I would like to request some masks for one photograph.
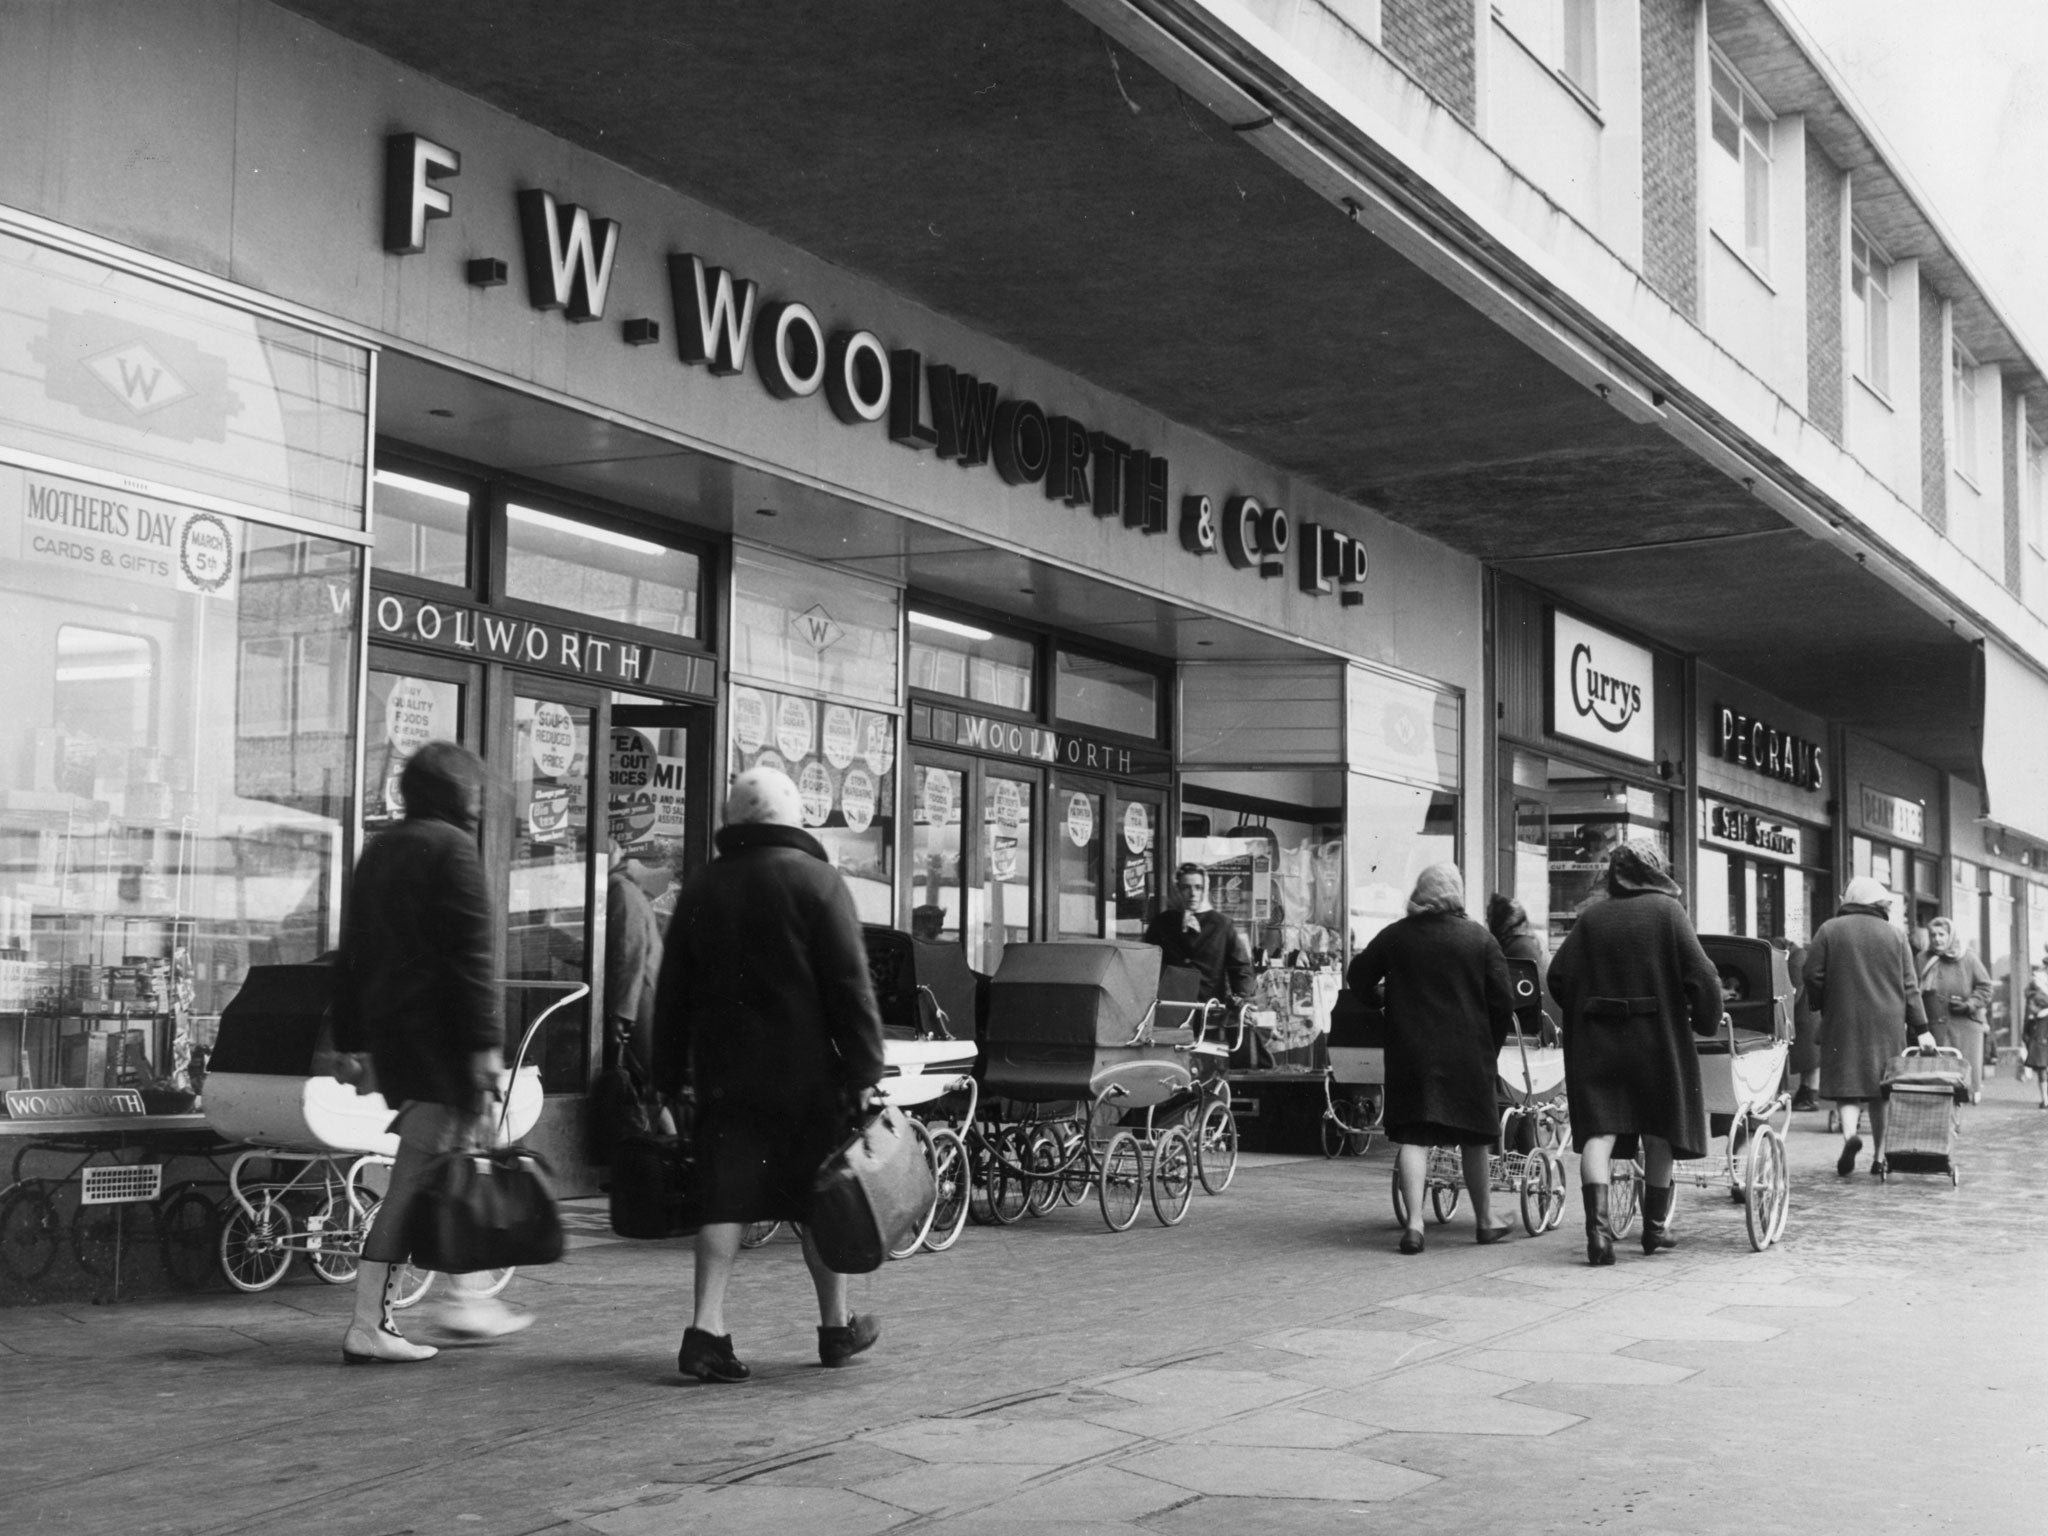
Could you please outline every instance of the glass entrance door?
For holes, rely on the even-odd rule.
[[[509,798],[499,828],[503,857],[505,1023],[509,1053],[530,1022],[572,987],[588,981],[593,904],[603,882],[606,861],[592,788],[592,747],[604,703],[597,691],[521,677],[514,679],[503,734],[505,749],[494,781]],[[581,1093],[587,1086],[592,1065],[587,1001],[557,1014],[533,1052],[549,1094]]]
[[[475,706],[481,669],[473,664],[373,646],[370,653],[364,733],[364,831],[366,836],[396,823],[404,814],[397,782],[405,764],[415,750],[429,740],[451,740],[476,750],[477,712]]]
[[[1164,793],[1106,781],[1060,774],[1053,782],[1048,820],[1051,867],[1058,883],[1050,917],[1053,938],[1139,938],[1160,907],[1160,832],[1165,812]]]
[[[993,974],[1008,943],[1027,942],[1034,937],[1037,866],[1036,831],[1041,778],[1033,772],[989,765],[982,770],[978,817],[982,830],[979,882],[975,903],[980,909],[980,957],[977,967]],[[970,943],[970,965],[976,963]]]

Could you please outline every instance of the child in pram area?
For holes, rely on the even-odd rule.
[[[1509,1234],[1511,1223],[1493,1221],[1490,1200],[1490,1148],[1500,1132],[1495,1097],[1497,1055],[1513,1023],[1513,995],[1505,957],[1485,927],[1466,916],[1463,881],[1455,865],[1439,864],[1422,871],[1407,906],[1407,915],[1381,931],[1351,963],[1346,985],[1365,998],[1385,983],[1386,1115],[1389,1136],[1398,1146],[1396,1164],[1406,1225],[1398,1247],[1403,1255],[1423,1252],[1423,1198],[1431,1147],[1459,1145],[1479,1243],[1494,1243]]]

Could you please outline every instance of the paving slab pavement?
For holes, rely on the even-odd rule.
[[[1108,1233],[1089,1204],[1006,1229],[970,1228],[958,1247],[854,1281],[855,1303],[885,1318],[880,1348],[844,1371],[817,1367],[805,1271],[787,1235],[744,1257],[728,1310],[756,1380],[736,1388],[685,1383],[672,1367],[689,1295],[688,1244],[613,1241],[596,1205],[571,1205],[572,1251],[509,1293],[539,1319],[526,1335],[405,1369],[342,1370],[337,1345],[350,1297],[297,1274],[271,1293],[0,1311],[0,1464],[8,1533],[560,1534],[933,1532],[943,1536],[1192,1536],[1375,1531],[1531,1536],[1609,1528],[1635,1533],[2041,1531],[2048,1497],[2048,1115],[2008,1076],[1965,1116],[1960,1189],[1926,1176],[1836,1178],[1823,1115],[1796,1116],[1790,1141],[1794,1202],[1784,1242],[1758,1256],[1724,1191],[1681,1188],[1678,1251],[1645,1259],[1631,1241],[1612,1270],[1585,1267],[1576,1209],[1557,1233],[1480,1249],[1463,1212],[1412,1259],[1395,1255],[1384,1149],[1360,1160],[1250,1158],[1228,1195],[1199,1199],[1183,1226]]]

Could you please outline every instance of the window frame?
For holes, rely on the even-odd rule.
[[[1950,335],[1951,388],[1950,405],[1951,423],[1951,469],[1974,490],[1981,492],[1979,438],[1981,434],[1980,396],[1975,375],[1979,365],[1963,343]]]
[[[1706,147],[1734,157],[1739,187],[1742,225],[1739,231],[1722,230],[1715,225],[1713,199],[1709,199],[1709,226],[1760,274],[1769,274],[1772,254],[1771,223],[1774,160],[1771,139],[1776,115],[1716,44],[1708,50],[1707,77]],[[1734,125],[1736,145],[1732,151],[1716,131],[1718,116],[1725,111]],[[1716,78],[1724,73],[1736,92],[1732,103],[1726,98]],[[1751,185],[1753,170],[1760,165],[1761,188],[1760,209]],[[1738,247],[1731,237],[1741,239]]]
[[[2048,554],[2048,444],[2033,427],[2024,430],[2023,449],[2025,460],[2021,467],[2023,527],[2028,548],[2038,557]]]
[[[1599,0],[1491,0],[1491,17],[1530,57],[1597,113],[1599,105]]]
[[[1852,222],[1850,233],[1850,292],[1859,314],[1855,377],[1882,399],[1890,400],[1891,299],[1889,285],[1892,264],[1885,250],[1858,225]],[[1873,306],[1870,296],[1874,292],[1879,303]]]
[[[949,708],[1038,724],[1046,722],[1051,710],[1051,689],[1048,677],[1048,636],[984,614],[930,599],[911,591],[903,597],[903,649],[901,665],[905,697],[935,703]],[[1032,653],[1031,703],[1023,711],[973,698],[969,692],[956,694],[921,686],[913,682],[910,655],[913,629],[912,612],[977,628],[998,637],[1028,645]]]
[[[1076,643],[1058,635],[1049,637],[1050,667],[1046,675],[1045,719],[1055,728],[1152,746],[1166,745],[1173,672],[1170,662],[1163,669],[1154,658],[1140,660],[1092,645]],[[1154,699],[1155,732],[1149,735],[1140,735],[1065,718],[1058,711],[1059,658],[1063,654],[1128,668],[1152,677],[1158,687]]]

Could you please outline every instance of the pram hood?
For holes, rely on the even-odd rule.
[[[1163,952],[1149,944],[1114,941],[1009,944],[991,983],[987,1040],[1121,1046],[1127,1043],[1157,1005]]]

